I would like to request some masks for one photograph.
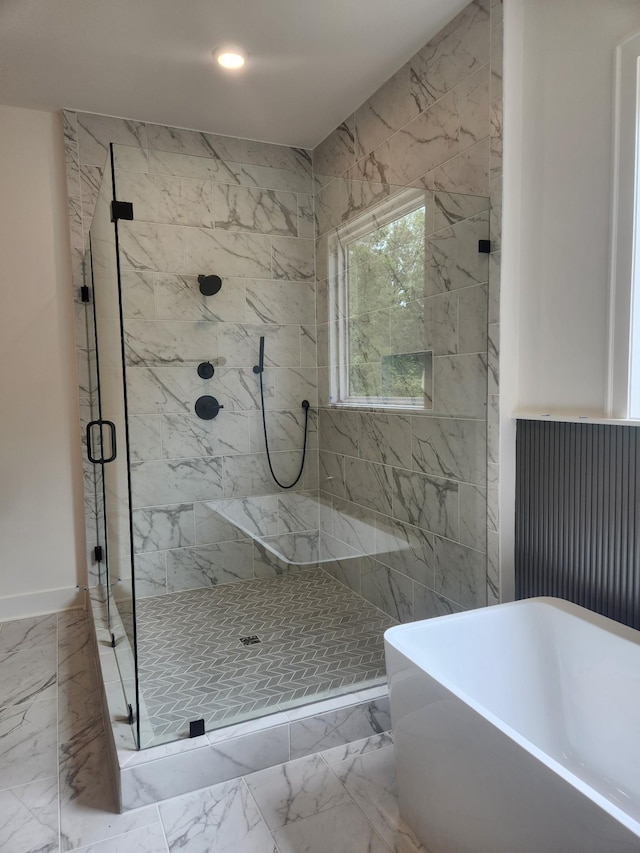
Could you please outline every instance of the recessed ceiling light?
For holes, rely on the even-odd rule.
[[[225,48],[216,50],[213,54],[218,63],[225,69],[236,70],[242,68],[246,61],[246,54],[241,49],[235,48]]]

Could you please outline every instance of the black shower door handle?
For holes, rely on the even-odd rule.
[[[87,454],[89,461],[95,464],[106,464],[115,460],[117,455],[116,432],[115,424],[111,421],[105,420],[95,420],[88,423],[86,427],[86,434]],[[101,426],[101,440],[102,438],[102,427],[106,426],[110,428],[111,448],[111,455],[107,458],[95,458],[92,453],[92,440],[91,431],[94,426]]]

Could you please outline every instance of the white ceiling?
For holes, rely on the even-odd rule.
[[[69,108],[303,147],[314,147],[464,6],[469,0],[0,0],[0,103],[39,109]],[[211,61],[211,50],[228,42],[244,46],[250,59],[241,74],[226,74]]]

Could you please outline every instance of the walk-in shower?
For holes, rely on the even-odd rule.
[[[383,631],[395,623],[486,602],[486,424],[488,256],[478,243],[490,237],[487,197],[312,173],[308,152],[227,139],[225,157],[197,147],[201,135],[174,132],[155,148],[141,149],[113,145],[105,167],[92,223],[87,271],[96,344],[94,413],[87,435],[98,499],[97,536],[102,549],[96,598],[106,608],[127,710],[141,748],[384,683]]]

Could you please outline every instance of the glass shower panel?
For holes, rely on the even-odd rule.
[[[129,461],[121,317],[121,300],[117,248],[117,223],[112,223],[113,179],[112,162],[108,158],[96,206],[90,234],[97,361],[99,417],[93,432],[94,453],[102,460],[99,468],[103,485],[106,585],[110,624],[123,690],[133,719],[139,720],[137,697],[131,520],[130,504]]]

